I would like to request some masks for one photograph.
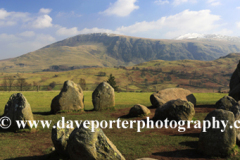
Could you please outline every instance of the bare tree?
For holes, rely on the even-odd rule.
[[[3,79],[3,90],[6,91],[7,91],[7,85],[8,87],[7,79],[6,75]]]
[[[37,91],[39,91],[39,82],[33,81],[33,86],[36,87]]]
[[[31,84],[27,83],[25,78],[21,78],[21,77],[17,79],[17,81],[16,85],[19,86],[20,89],[18,90],[23,91],[23,87],[25,87],[25,90],[29,90],[31,88]]]
[[[86,90],[87,89],[86,84],[86,80],[82,78],[81,78],[79,82],[80,85],[83,90]]]
[[[8,77],[9,91],[13,90],[12,89],[13,83],[15,79],[14,78],[13,76],[8,76]]]

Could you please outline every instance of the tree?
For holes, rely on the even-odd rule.
[[[106,72],[98,72],[98,76],[106,76]]]
[[[49,84],[49,86],[52,90],[56,85],[56,82],[53,81],[53,82]]]
[[[29,90],[31,88],[31,84],[27,83],[25,78],[21,78],[21,77],[17,79],[17,81],[16,85],[19,86],[19,90],[22,91],[23,91],[23,87],[25,87],[25,90]]]
[[[82,78],[81,78],[79,82],[79,84],[83,90],[86,90],[87,89],[86,84],[86,80]]]
[[[145,86],[148,86],[148,79],[146,79],[144,80]]]
[[[118,86],[116,86],[116,84],[115,77],[111,74],[110,75],[108,81],[107,79],[107,83],[108,83],[113,87],[115,91],[118,91]]]
[[[141,73],[141,77],[143,77],[147,74],[144,73],[146,72],[142,70]]]
[[[37,90],[38,92],[39,90],[39,82],[33,81],[33,85]]]
[[[3,90],[6,91],[7,91],[7,85],[8,87],[7,81],[7,77],[5,76],[3,80]]]

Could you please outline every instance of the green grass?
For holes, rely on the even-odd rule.
[[[128,160],[144,157],[148,157],[154,155],[158,157],[159,155],[167,158],[171,158],[171,155],[176,153],[186,157],[190,156],[195,153],[198,140],[198,137],[193,133],[186,133],[184,132],[180,133],[176,130],[166,129],[142,129],[141,132],[136,132],[137,130],[136,126],[132,129],[117,129],[115,125],[112,129],[104,129],[104,132],[109,139],[115,144],[118,149],[125,157]],[[31,106],[33,111],[35,120],[52,120],[52,125],[58,121],[65,117],[65,121],[70,120],[115,120],[120,116],[126,115],[132,106],[139,103],[147,106],[151,105],[149,98],[152,93],[149,92],[143,93],[128,92],[124,93],[115,93],[116,110],[99,111],[87,112],[83,113],[73,112],[62,113],[54,115],[43,114],[50,111],[51,100],[60,92],[52,91],[47,92],[22,92],[27,99]],[[51,129],[38,128],[36,132],[30,133],[25,131],[16,133],[8,132],[0,132],[0,155],[1,159],[5,159],[21,157],[27,159],[52,159],[57,156],[49,150],[53,145],[51,139]],[[197,105],[208,104],[216,104],[214,103],[226,94],[206,93],[194,93],[197,100]],[[8,100],[11,94],[17,92],[0,92],[0,114],[4,112],[4,107]],[[91,109],[93,108],[91,100],[91,94],[93,93],[88,91],[84,93],[86,109]],[[207,113],[196,113],[193,120],[203,120]],[[144,117],[139,117],[136,119],[141,119]],[[153,116],[153,113],[149,116]],[[238,153],[237,157],[239,157]]]
[[[226,93],[213,93],[215,94],[211,93],[194,93],[194,96],[198,98],[196,98],[197,100],[197,105],[213,104],[214,104],[220,99],[226,95],[229,95]]]

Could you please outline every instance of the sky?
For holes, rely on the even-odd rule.
[[[0,59],[4,59],[16,57],[31,52],[58,41],[80,34],[97,33],[101,32],[108,33],[113,33],[131,36],[158,39],[172,39],[188,33],[209,34],[218,34],[232,36],[240,36],[240,0],[0,0]]]

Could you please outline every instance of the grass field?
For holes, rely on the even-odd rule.
[[[143,129],[142,132],[137,132],[135,127],[132,129],[117,129],[116,127],[112,129],[104,129],[104,132],[108,138],[112,141],[127,160],[133,160],[137,158],[148,157],[159,159],[201,159],[199,158],[207,159],[210,157],[205,157],[197,153],[196,149],[200,130],[196,130],[188,129],[184,132],[180,133],[177,129]],[[31,105],[35,120],[52,120],[52,124],[51,126],[64,116],[68,120],[115,120],[119,117],[126,115],[132,106],[139,103],[147,106],[151,106],[149,98],[152,93],[148,92],[138,93],[133,92],[115,93],[116,106],[116,110],[103,111],[99,112],[93,111],[92,112],[88,111],[84,113],[76,113],[72,112],[53,115],[45,114],[50,111],[51,100],[60,92],[52,91],[47,92],[22,92],[30,104]],[[46,129],[38,128],[36,132],[27,132],[29,131],[15,133],[9,132],[0,132],[0,159],[20,160],[41,159],[58,159],[56,153],[50,150],[53,146],[51,139],[51,129]],[[203,120],[207,114],[205,111],[213,110],[215,108],[207,108],[207,105],[211,105],[227,94],[219,93],[194,93],[197,100],[196,113],[194,117],[196,119]],[[0,92],[0,114],[3,114],[5,104],[7,103],[8,99],[13,92]],[[91,96],[92,92],[84,92],[85,106],[86,110],[89,110],[93,108],[91,100]],[[153,117],[155,109],[151,109],[150,119]],[[131,118],[129,119],[143,119],[143,117]],[[235,158],[240,158],[240,152]]]

